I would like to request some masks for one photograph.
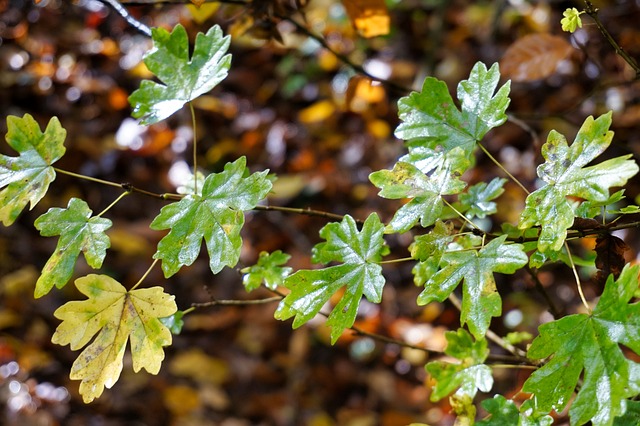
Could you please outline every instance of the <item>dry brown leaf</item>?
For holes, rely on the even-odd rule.
[[[384,0],[341,0],[351,21],[360,36],[368,38],[389,34],[390,19],[386,5]]]
[[[562,37],[541,33],[527,35],[517,40],[508,48],[500,62],[501,73],[505,76],[517,82],[521,82],[539,80],[547,77],[554,73],[559,63],[570,55],[574,48]]]

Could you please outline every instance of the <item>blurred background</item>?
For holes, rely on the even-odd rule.
[[[218,23],[231,37],[232,65],[227,80],[195,101],[198,166],[206,173],[221,171],[225,163],[244,155],[252,172],[267,169],[279,176],[268,204],[325,211],[364,219],[374,210],[387,222],[401,204],[380,198],[368,179],[370,172],[391,167],[406,148],[392,134],[398,123],[396,100],[420,88],[426,75],[443,79],[453,93],[477,61],[500,62],[503,80],[512,79],[510,121],[485,136],[484,144],[524,185],[535,189],[541,146],[551,128],[572,139],[585,117],[612,110],[615,139],[608,155],[639,154],[640,84],[633,69],[611,48],[590,18],[583,14],[584,27],[572,34],[560,31],[562,12],[569,7],[584,8],[580,1],[306,0],[239,0],[222,2],[121,0],[129,15],[145,25],[170,29],[180,22],[192,37]],[[64,207],[71,197],[83,197],[96,213],[108,206],[122,191],[59,174],[45,199],[10,227],[0,227],[0,423],[10,425],[351,425],[454,424],[447,400],[430,402],[426,371],[427,353],[347,332],[333,348],[322,319],[292,331],[290,323],[272,319],[277,304],[202,307],[187,315],[182,333],[174,337],[159,375],[134,374],[127,357],[121,379],[98,400],[85,406],[68,374],[77,353],[49,342],[59,322],[52,312],[66,301],[84,298],[70,284],[36,301],[31,297],[39,272],[56,246],[57,239],[40,237],[32,222],[50,207]],[[5,134],[7,115],[32,114],[42,127],[55,115],[67,131],[67,153],[56,166],[104,180],[128,183],[155,193],[174,192],[191,170],[193,129],[187,107],[162,123],[144,128],[131,118],[128,97],[150,73],[140,60],[152,43],[105,2],[94,0],[0,0],[0,133]],[[213,277],[204,257],[166,281],[157,267],[144,283],[162,286],[176,298],[180,310],[216,299],[245,300],[272,296],[264,289],[246,293],[238,269],[254,264],[260,251],[282,250],[292,255],[288,267],[311,268],[309,254],[328,219],[263,211],[247,213],[240,264]],[[386,285],[380,306],[363,301],[356,326],[404,342],[439,351],[445,347],[444,331],[458,328],[458,312],[448,304],[415,305],[420,289],[413,284],[410,261],[385,266]],[[101,271],[129,287],[146,272],[162,234],[147,227],[166,202],[134,193],[109,211],[111,247]],[[497,334],[525,330],[535,335],[540,322],[551,320],[548,303],[525,272],[498,279],[504,313],[491,327]],[[606,28],[631,56],[640,59],[640,1],[603,1],[594,3]],[[557,263],[539,270],[540,281],[562,314],[576,312],[581,306],[569,268]],[[526,195],[511,181],[498,201],[498,213],[484,225],[517,222]],[[493,392],[512,398],[528,375],[528,370],[496,369]],[[476,168],[464,178],[472,184],[502,175],[486,157],[479,154]],[[404,258],[416,231],[387,237],[393,257]],[[584,269],[586,298],[595,298],[601,290],[589,268]],[[589,258],[594,242],[587,238],[575,244],[575,252]],[[635,260],[634,232],[620,233],[631,247],[624,255]],[[638,193],[637,179],[625,191],[632,204]],[[74,277],[93,271],[80,258]],[[1,153],[15,155],[4,143]]]

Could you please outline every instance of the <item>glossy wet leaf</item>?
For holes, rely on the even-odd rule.
[[[395,136],[410,142],[410,146],[422,146],[434,149],[441,147],[448,151],[456,147],[461,147],[467,157],[471,156],[476,146],[476,142],[480,141],[489,130],[503,124],[507,118],[505,112],[509,102],[510,85],[508,81],[496,91],[500,77],[499,67],[496,63],[489,69],[482,63],[478,62],[473,68],[468,79],[460,82],[457,89],[457,97],[461,104],[460,111],[456,106],[445,83],[432,77],[426,78],[421,91],[402,98],[398,102],[399,116],[402,122],[396,129]]]
[[[292,268],[282,266],[289,260],[291,256],[279,250],[272,253],[261,252],[256,264],[242,269],[243,277],[243,284],[248,292],[254,290],[264,284],[268,288],[274,290],[279,286],[283,285],[284,279],[291,274]]]
[[[76,288],[89,298],[81,301],[70,301],[58,308],[53,314],[63,322],[57,328],[52,338],[52,342],[61,345],[69,345],[73,351],[85,347],[73,364],[70,375],[72,380],[81,380],[79,391],[86,403],[90,402],[101,395],[105,387],[110,388],[115,384],[121,374],[126,344],[130,342],[133,369],[136,373],[143,368],[152,374],[157,374],[164,358],[163,347],[171,344],[172,340],[171,331],[160,322],[159,318],[170,316],[178,310],[173,296],[164,293],[161,287],[139,289],[128,291],[119,283],[109,276],[92,274],[75,280]]]
[[[512,274],[527,263],[528,258],[520,244],[506,244],[506,234],[493,240],[480,250],[464,250],[448,252],[443,255],[442,261],[446,266],[432,276],[425,284],[425,288],[418,298],[418,304],[424,305],[432,301],[443,301],[453,292],[460,282],[464,280],[462,295],[462,307],[460,319],[462,325],[466,324],[473,335],[478,339],[483,337],[489,326],[492,317],[500,316],[502,311],[500,295],[497,293],[494,273]]]
[[[586,118],[573,143],[569,147],[564,136],[553,130],[549,133],[548,139],[542,148],[542,154],[546,161],[537,168],[538,176],[547,184],[529,195],[518,226],[523,229],[535,226],[541,227],[538,249],[542,252],[560,250],[566,238],[567,230],[574,222],[575,208],[566,197],[571,196],[593,202],[609,200],[609,188],[623,185],[638,172],[638,165],[631,159],[631,154],[610,159],[593,166],[584,167],[605,151],[612,141],[613,133],[609,129],[611,122],[611,111],[595,120],[591,117]]]
[[[462,209],[467,217],[471,219],[475,217],[484,218],[488,215],[494,214],[497,210],[497,206],[494,200],[500,196],[504,191],[503,187],[507,180],[503,178],[495,178],[489,182],[481,182],[470,187],[467,192],[459,195],[459,199],[462,206]]]
[[[596,426],[612,425],[615,417],[626,413],[627,398],[640,394],[640,365],[625,356],[621,349],[621,345],[640,355],[640,303],[629,303],[637,288],[640,267],[626,265],[617,281],[609,276],[603,293],[591,314],[574,314],[539,326],[539,335],[533,342],[527,353],[528,357],[535,360],[549,358],[546,364],[532,374],[523,386],[523,391],[535,394],[541,409],[561,411],[570,403],[578,380],[582,378],[581,386],[569,410],[572,425],[582,425],[590,421]]]
[[[217,273],[225,266],[233,267],[238,263],[242,242],[240,232],[244,223],[244,211],[253,209],[270,191],[272,184],[267,175],[267,170],[245,176],[246,164],[245,156],[232,163],[227,163],[223,172],[208,175],[204,181],[200,195],[190,194],[181,200],[165,206],[149,226],[156,230],[170,229],[169,233],[162,238],[153,257],[162,260],[162,267],[165,277],[170,277],[185,265],[191,265],[199,255],[203,238],[210,258],[209,264],[213,273]]]
[[[521,426],[549,426],[553,424],[553,418],[547,413],[539,412],[536,405],[535,399],[530,399],[526,401],[518,408],[513,400],[507,400],[503,395],[497,395],[491,399],[487,399],[482,402],[483,408],[490,414],[490,418],[476,422],[476,426],[502,426],[506,425]]]
[[[434,227],[429,233],[415,237],[413,242],[409,247],[411,257],[420,261],[413,267],[414,283],[418,286],[422,286],[431,276],[437,272],[442,257],[446,250],[448,245],[454,238],[451,234],[453,230],[453,224],[444,222],[437,220]]]
[[[56,117],[51,118],[43,134],[34,118],[26,113],[22,118],[14,116],[7,116],[7,128],[6,141],[20,156],[12,157],[0,154],[0,188],[4,188],[0,193],[0,220],[6,226],[12,225],[29,202],[31,210],[44,197],[50,184],[57,177],[52,165],[64,155],[65,151],[63,144],[67,133]]]
[[[341,264],[313,270],[300,270],[285,279],[284,284],[291,292],[280,303],[275,314],[276,319],[285,320],[294,316],[293,328],[299,327],[313,318],[335,293],[344,288],[344,293],[329,316],[327,322],[331,329],[332,344],[336,342],[345,328],[351,327],[355,321],[358,308],[363,294],[370,302],[380,303],[385,282],[379,262],[389,251],[383,239],[384,227],[376,213],[372,213],[367,219],[359,232],[354,219],[348,215],[339,223],[329,223],[320,230],[320,236],[327,241],[318,244],[313,248],[312,260],[316,263],[327,264],[331,262],[340,262]]]
[[[73,197],[69,202],[66,209],[58,208],[52,208],[38,218],[34,224],[42,236],[60,236],[55,251],[46,263],[36,284],[35,297],[40,297],[48,293],[55,286],[61,288],[68,282],[73,273],[77,257],[82,252],[88,265],[95,269],[100,268],[106,255],[106,251],[110,246],[110,239],[104,232],[112,226],[111,220],[99,217],[92,217],[92,211],[85,201]]]
[[[455,148],[447,154],[448,161],[441,163],[431,170],[422,170],[410,163],[400,161],[395,164],[393,170],[383,170],[372,173],[369,177],[371,182],[380,189],[379,195],[384,198],[393,199],[409,198],[411,200],[397,211],[387,227],[387,232],[405,232],[412,228],[419,220],[423,227],[430,226],[441,216],[444,204],[441,196],[459,193],[467,185],[458,178],[470,163],[460,148]]]
[[[183,26],[178,23],[171,33],[162,28],[152,28],[153,48],[144,57],[144,62],[148,69],[161,80],[163,84],[144,79],[139,88],[130,95],[129,100],[133,108],[132,116],[141,119],[141,124],[153,124],[170,116],[181,108],[186,103],[211,90],[227,76],[231,61],[231,55],[226,55],[230,42],[230,36],[224,36],[220,27],[216,25],[210,28],[206,34],[201,33],[197,34],[191,58],[189,56],[189,44],[187,32]]]
[[[446,332],[445,336],[448,344],[445,350],[446,354],[460,360],[457,364],[443,361],[434,361],[427,364],[426,369],[436,382],[430,397],[431,401],[437,401],[453,393],[458,397],[468,396],[472,400],[478,390],[488,392],[493,384],[491,368],[483,364],[489,354],[487,341],[483,338],[476,340],[464,329],[459,328],[457,332],[451,331]]]

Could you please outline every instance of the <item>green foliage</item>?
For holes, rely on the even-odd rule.
[[[31,210],[43,198],[56,175],[52,165],[64,155],[65,151],[63,144],[66,136],[66,132],[56,117],[52,117],[43,134],[34,118],[30,114],[26,114],[21,118],[13,116],[7,116],[7,129],[6,140],[9,145],[20,154],[19,157],[11,157],[0,154],[0,188],[4,188],[0,193],[0,219],[5,226],[12,225],[29,202]]]
[[[169,233],[159,242],[154,258],[162,260],[162,267],[165,277],[173,276],[183,265],[191,265],[199,255],[202,239],[205,240],[210,260],[209,264],[213,273],[217,273],[225,266],[233,267],[238,263],[242,242],[240,232],[244,223],[244,211],[254,208],[271,190],[271,181],[266,177],[268,170],[246,176],[246,159],[242,157],[234,162],[226,164],[223,172],[207,176],[202,187],[201,195],[189,194],[179,201],[165,206],[149,226],[153,229],[158,230],[170,229]]]
[[[537,406],[535,398],[526,401],[518,408],[512,400],[508,400],[501,395],[497,395],[492,399],[483,400],[482,405],[491,415],[490,419],[483,420],[476,423],[477,426],[501,426],[505,425],[530,426],[550,426],[553,422],[553,418],[546,413],[541,413]]]
[[[160,84],[147,80],[142,81],[140,88],[133,92],[129,99],[133,109],[133,116],[141,119],[142,124],[152,124],[165,119],[180,109],[186,103],[211,90],[227,76],[231,61],[231,55],[226,55],[230,42],[230,36],[223,37],[221,28],[216,25],[210,28],[206,34],[198,33],[191,59],[189,59],[189,46],[187,33],[183,26],[178,24],[171,33],[161,28],[152,28],[152,35],[154,46],[144,57],[144,64],[165,84]]]
[[[312,257],[313,262],[324,264],[335,261],[343,264],[315,270],[300,270],[286,278],[284,284],[291,292],[281,301],[275,314],[276,319],[285,320],[294,316],[293,327],[297,328],[312,319],[336,292],[345,287],[344,294],[328,317],[327,324],[332,327],[331,334],[332,343],[336,342],[345,328],[351,327],[355,321],[358,307],[363,294],[370,302],[379,303],[382,297],[382,292],[385,282],[379,262],[389,251],[383,239],[384,227],[377,214],[372,213],[362,226],[362,231],[358,231],[355,220],[348,215],[339,223],[329,223],[320,230],[320,236],[327,241],[314,246]]]
[[[489,215],[496,213],[497,206],[494,200],[500,196],[504,191],[503,187],[507,180],[503,178],[495,178],[488,183],[481,182],[470,187],[466,193],[460,194],[459,198],[461,206],[458,210],[465,213],[468,218],[472,219],[476,217],[480,218],[484,218]]]
[[[87,296],[88,300],[68,302],[56,310],[54,315],[62,321],[52,338],[53,343],[70,346],[73,351],[85,347],[98,332],[94,340],[86,347],[73,364],[70,377],[75,380],[81,380],[80,391],[85,402],[90,402],[101,395],[105,387],[110,388],[118,379],[122,370],[124,353],[127,341],[130,341],[133,369],[136,373],[143,368],[153,374],[157,374],[164,358],[163,347],[171,344],[172,339],[170,330],[162,324],[159,319],[174,314],[177,309],[173,296],[164,293],[162,287],[155,287],[128,291],[119,283],[109,276],[92,274],[75,280],[76,286],[81,293]]]
[[[467,324],[469,329],[476,339],[482,338],[486,332],[492,317],[501,315],[501,299],[496,290],[494,272],[511,274],[526,264],[528,259],[520,244],[506,244],[507,235],[504,235],[493,240],[480,250],[463,250],[447,252],[442,257],[443,268],[426,281],[424,290],[418,297],[418,304],[423,305],[435,300],[442,302],[453,292],[460,282],[464,279],[462,306],[460,317],[461,324]]]
[[[578,28],[582,28],[582,21],[580,17],[581,14],[586,13],[583,11],[579,11],[575,8],[567,8],[563,13],[563,17],[561,20],[561,24],[562,30],[571,33],[575,32]]]
[[[566,238],[567,229],[572,225],[576,208],[566,199],[569,195],[593,202],[609,200],[609,188],[623,185],[638,172],[638,167],[634,160],[630,160],[631,154],[607,160],[594,166],[583,167],[605,151],[612,141],[613,133],[609,129],[611,122],[611,111],[595,120],[591,117],[587,118],[579,131],[572,145],[568,146],[565,137],[555,131],[551,131],[546,142],[542,148],[542,154],[546,161],[537,168],[538,176],[547,184],[527,196],[525,208],[520,217],[519,228],[524,229],[537,225],[541,226],[538,248],[541,252],[560,250]]]
[[[433,170],[422,170],[410,163],[402,162],[396,163],[392,171],[384,170],[372,173],[370,177],[371,182],[381,190],[379,196],[391,199],[411,198],[412,200],[399,209],[387,227],[387,232],[405,232],[413,227],[419,219],[421,226],[426,227],[431,225],[442,215],[443,205],[442,195],[457,194],[467,185],[458,178],[468,166],[469,162],[461,148],[455,148],[450,151],[446,161],[441,166]]]
[[[619,345],[623,345],[640,355],[640,303],[628,304],[638,286],[639,267],[626,265],[616,282],[611,275],[606,283],[604,291],[596,307],[591,314],[577,314],[567,316],[539,327],[540,334],[533,342],[527,354],[530,359],[543,359],[550,357],[547,363],[533,373],[523,386],[523,391],[534,393],[537,397],[540,408],[547,411],[554,410],[561,412],[569,402],[579,379],[583,375],[582,385],[569,411],[572,425],[581,425],[590,421],[596,426],[613,424],[615,417],[626,413],[627,398],[640,394],[640,365],[625,357]]]
[[[43,268],[42,273],[36,284],[35,297],[38,298],[48,293],[55,286],[61,288],[68,282],[73,273],[77,257],[82,251],[88,265],[95,269],[100,268],[106,255],[106,251],[110,246],[110,241],[105,232],[112,224],[110,220],[99,217],[92,217],[92,212],[86,202],[76,198],[71,198],[66,209],[52,208],[33,223],[43,236],[52,236],[59,235],[60,237],[55,251]]]
[[[254,265],[242,269],[243,277],[243,283],[247,291],[251,291],[256,289],[263,283],[268,288],[274,290],[279,286],[282,286],[285,278],[291,274],[292,268],[281,266],[289,260],[291,256],[278,250],[272,253],[260,252],[258,262]]]
[[[448,343],[444,353],[461,361],[462,362],[455,364],[443,361],[434,361],[427,364],[426,369],[436,382],[430,397],[432,401],[437,401],[455,392],[457,397],[467,396],[473,399],[478,390],[488,392],[494,383],[490,367],[483,364],[489,354],[487,341],[483,338],[474,341],[473,337],[464,329],[460,329],[456,332],[449,331],[444,334]]]

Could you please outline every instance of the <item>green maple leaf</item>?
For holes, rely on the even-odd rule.
[[[582,28],[582,23],[580,15],[586,12],[582,11],[579,11],[575,8],[567,8],[563,13],[563,17],[561,20],[561,24],[562,30],[571,33],[575,32],[577,28]]]
[[[400,161],[395,164],[393,170],[382,170],[370,174],[369,179],[377,187],[381,189],[379,195],[384,198],[393,199],[411,198],[410,202],[402,206],[396,213],[387,227],[387,232],[405,232],[410,229],[419,221],[423,228],[432,225],[441,215],[443,208],[442,196],[459,193],[467,185],[458,178],[468,166],[469,162],[461,148],[455,148],[447,154],[448,161],[443,162],[432,170],[422,170],[410,163]]]
[[[190,194],[181,200],[163,207],[160,213],[150,224],[151,228],[157,230],[171,229],[169,233],[159,242],[154,258],[162,260],[162,267],[165,277],[169,277],[176,273],[183,265],[191,265],[199,255],[202,239],[205,240],[210,260],[209,264],[213,274],[217,273],[225,266],[233,267],[237,264],[242,244],[240,232],[244,223],[244,211],[253,209],[271,190],[272,184],[267,175],[268,171],[258,172],[245,177],[246,165],[245,156],[232,163],[227,163],[223,172],[207,176],[202,187],[201,195]]]
[[[475,217],[484,218],[488,215],[496,213],[497,209],[496,203],[493,200],[499,197],[504,191],[503,187],[507,180],[503,178],[494,178],[490,183],[481,182],[470,187],[467,192],[459,195],[460,204],[462,208],[460,210],[466,213],[466,216],[471,219]]]
[[[438,146],[447,151],[459,146],[469,158],[475,149],[476,142],[481,140],[488,131],[503,124],[507,118],[505,111],[510,101],[508,96],[511,83],[506,83],[496,91],[500,76],[498,64],[494,64],[488,71],[483,63],[478,62],[473,68],[468,79],[460,82],[457,89],[457,96],[461,104],[461,111],[457,108],[444,82],[431,77],[425,79],[421,92],[413,92],[409,96],[401,98],[398,103],[399,117],[403,121],[394,132],[397,137],[411,142],[410,146],[424,146],[435,150]]]
[[[133,108],[132,116],[140,118],[142,124],[151,124],[161,121],[176,112],[186,103],[211,90],[227,76],[231,60],[231,55],[226,55],[230,42],[230,36],[223,37],[222,29],[216,25],[209,29],[206,34],[197,33],[192,57],[189,60],[189,45],[187,33],[184,27],[178,24],[171,33],[161,28],[152,28],[152,36],[154,47],[144,56],[144,64],[165,84],[161,84],[148,80],[143,80],[139,88],[130,95],[129,101]]]
[[[523,391],[535,394],[542,410],[561,412],[570,401],[582,373],[582,384],[569,410],[572,425],[581,425],[591,421],[594,426],[612,425],[615,417],[626,413],[627,398],[640,394],[640,365],[624,356],[620,344],[640,355],[640,303],[628,304],[638,286],[639,266],[630,267],[627,263],[616,282],[611,274],[596,307],[591,314],[574,314],[539,326],[539,335],[533,342],[528,351],[528,357],[532,359],[543,359],[550,357],[547,363],[532,374],[523,386]]]
[[[285,278],[290,275],[292,268],[281,266],[289,260],[291,256],[278,250],[272,253],[261,252],[257,263],[240,271],[243,273],[243,283],[247,291],[251,291],[257,289],[264,282],[266,287],[273,290],[282,285]]]
[[[425,284],[425,288],[418,298],[418,304],[423,305],[435,300],[442,302],[453,292],[460,282],[464,279],[462,306],[460,319],[462,325],[467,324],[472,334],[478,339],[485,335],[492,317],[501,316],[501,299],[496,290],[494,272],[511,274],[526,264],[528,259],[520,244],[504,244],[508,236],[504,235],[493,240],[479,251],[471,250],[464,250],[444,253],[441,261],[447,265],[432,276]]]
[[[52,342],[63,346],[69,344],[72,350],[80,349],[89,343],[97,332],[97,335],[78,357],[72,366],[70,378],[74,380],[81,380],[80,393],[87,404],[101,395],[105,387],[111,388],[119,378],[123,365],[123,358],[127,341],[130,341],[133,369],[136,373],[143,368],[152,374],[157,374],[164,358],[163,347],[171,344],[172,339],[171,332],[161,323],[160,318],[169,316],[178,311],[173,296],[164,293],[162,287],[155,287],[128,291],[119,283],[109,276],[92,274],[75,280],[76,286],[81,293],[87,296],[88,300],[67,302],[53,313],[62,322],[57,328],[52,338]]]
[[[503,395],[497,395],[492,399],[483,400],[482,405],[491,415],[489,419],[476,422],[476,426],[502,426],[506,425],[523,426],[549,426],[553,424],[553,418],[548,413],[540,412],[537,406],[535,398],[525,401],[519,409],[512,400],[507,400]]]
[[[332,343],[336,342],[345,328],[351,327],[355,321],[358,307],[363,294],[372,303],[380,303],[385,282],[379,262],[389,251],[383,240],[384,227],[376,213],[372,213],[362,226],[362,231],[358,231],[355,220],[348,215],[339,223],[329,223],[320,230],[320,235],[327,242],[317,244],[313,249],[312,262],[326,264],[335,260],[343,264],[315,270],[300,270],[285,279],[284,284],[291,291],[281,302],[275,314],[276,319],[285,320],[294,316],[293,327],[297,328],[312,319],[337,291],[345,287],[344,294],[329,316],[327,323],[331,328],[331,337]]]
[[[472,400],[478,390],[488,392],[494,383],[490,367],[483,364],[489,354],[487,342],[483,337],[476,341],[465,329],[458,329],[457,333],[453,331],[446,332],[445,336],[448,343],[444,353],[461,361],[460,363],[454,364],[449,362],[439,361],[429,362],[425,368],[436,382],[430,397],[431,401],[437,401],[449,395],[455,391],[455,396],[459,398],[467,396]]]
[[[6,140],[9,145],[19,153],[19,157],[11,157],[0,154],[0,188],[5,188],[0,193],[0,219],[5,226],[9,226],[14,222],[29,202],[31,210],[44,197],[50,184],[55,178],[56,174],[52,165],[64,155],[65,151],[63,144],[66,134],[58,119],[54,116],[49,122],[43,134],[35,120],[30,114],[25,114],[22,118],[14,116],[7,116],[7,129]]]
[[[603,202],[609,199],[609,188],[623,185],[638,172],[638,167],[634,160],[630,160],[631,154],[610,159],[596,165],[588,167],[583,167],[605,151],[612,141],[613,133],[609,129],[611,122],[611,111],[595,120],[591,117],[587,118],[578,133],[572,145],[568,146],[564,136],[553,130],[549,133],[548,139],[542,148],[542,154],[546,161],[537,168],[538,176],[547,184],[529,195],[518,225],[521,230],[537,225],[541,227],[538,249],[543,252],[560,250],[566,238],[567,229],[573,224],[575,213],[574,206],[566,199],[569,195],[591,202]]]
[[[72,275],[77,257],[83,252],[88,265],[95,269],[100,268],[106,255],[106,251],[110,246],[110,241],[105,232],[113,224],[110,220],[99,217],[92,217],[92,212],[85,201],[73,197],[69,202],[66,209],[58,208],[53,208],[38,218],[34,224],[43,236],[60,236],[55,252],[46,263],[36,284],[35,297],[38,298],[48,293],[55,286],[61,288],[68,282]]]
[[[450,223],[446,224],[439,220],[437,220],[434,227],[428,234],[416,236],[413,243],[409,247],[412,258],[420,261],[413,267],[414,283],[418,286],[422,286],[432,275],[436,273],[443,255],[454,238],[451,234],[454,225]]]

